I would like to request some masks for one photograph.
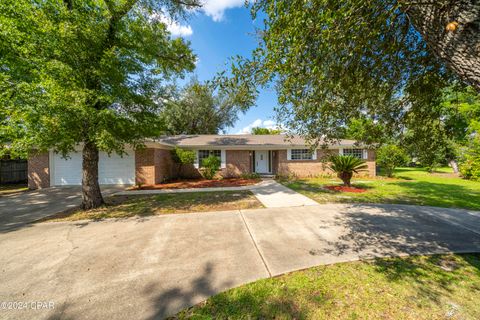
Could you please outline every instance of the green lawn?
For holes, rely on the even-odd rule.
[[[145,216],[178,213],[232,210],[258,208],[262,208],[262,205],[250,191],[229,191],[227,192],[206,192],[184,193],[161,194],[150,196],[113,196],[105,200],[107,204],[102,208],[86,211],[76,210],[59,214],[45,218],[41,221],[71,221],[88,219],[97,220],[108,218],[124,218],[136,216]]]
[[[415,257],[380,259],[374,261],[345,263],[317,267],[284,275],[279,277],[262,280],[233,289],[210,298],[206,302],[178,314],[176,318],[183,319],[403,319],[480,319],[480,255],[467,255],[419,256]]]
[[[322,187],[326,185],[340,184],[340,180],[333,178],[317,178],[281,181],[285,185],[321,203],[334,202],[390,203],[425,205],[444,207],[466,208],[480,210],[480,182],[470,181],[454,176],[450,168],[442,168],[432,175],[423,169],[415,168],[401,168],[396,170],[395,178],[378,177],[374,178],[359,178],[353,179],[353,186],[369,189],[364,193],[341,193],[328,190]]]

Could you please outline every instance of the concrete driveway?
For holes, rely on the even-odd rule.
[[[90,222],[46,223],[27,226],[16,231],[0,233],[0,253],[1,269],[0,294],[3,301],[37,301],[54,303],[54,309],[0,310],[1,319],[161,319],[226,289],[259,279],[315,265],[390,255],[480,251],[480,213],[471,211],[396,205],[319,205],[315,206],[159,216],[144,218]]]
[[[56,187],[20,193],[0,196],[0,232],[15,230],[27,224],[47,216],[63,211],[67,209],[76,207],[81,204],[81,187]],[[105,197],[119,191],[124,190],[124,187],[116,186],[102,186],[102,192]]]

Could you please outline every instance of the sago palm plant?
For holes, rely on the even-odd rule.
[[[343,181],[344,185],[350,187],[351,185],[351,179],[354,173],[358,173],[367,169],[368,167],[365,161],[353,156],[349,156],[335,155],[330,158],[331,165],[329,165],[330,169],[334,171],[338,175],[336,176]]]

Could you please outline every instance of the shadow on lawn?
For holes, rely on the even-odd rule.
[[[206,264],[202,275],[192,280],[189,285],[185,285],[171,288],[166,290],[155,286],[148,287],[145,291],[146,294],[163,290],[163,292],[153,298],[152,304],[156,312],[150,319],[186,319],[203,316],[212,319],[242,318],[249,319],[264,319],[281,318],[296,319],[303,318],[304,311],[294,303],[294,299],[285,297],[279,298],[273,297],[272,292],[269,290],[260,292],[256,290],[241,290],[236,294],[219,293],[235,285],[229,281],[218,284],[215,274],[219,270],[214,270],[213,264]],[[199,303],[202,305],[202,309],[189,308]],[[210,297],[212,297],[208,304],[201,303],[202,301]],[[175,316],[171,316],[184,308],[188,308]]]
[[[450,255],[435,255],[423,257],[408,257],[401,259],[376,259],[373,263],[375,267],[375,271],[384,274],[389,281],[407,283],[410,287],[415,289],[420,297],[425,298],[437,304],[442,304],[441,298],[448,294],[452,294],[456,286],[463,284],[469,288],[469,291],[476,292],[480,291],[478,284],[471,281],[472,273],[478,273],[480,270],[480,254],[465,254],[456,256]]]
[[[170,315],[167,319],[188,319],[192,318],[223,319],[303,319],[306,311],[295,303],[295,297],[287,297],[283,294],[277,297],[273,292],[275,285],[270,289],[268,284],[262,289],[240,290],[234,294],[226,292],[216,294],[234,285],[230,282],[226,282],[221,285],[222,289],[212,287],[213,279],[213,269],[211,265],[207,265],[202,276],[192,281],[189,287],[181,287],[173,288],[164,292],[155,298],[153,303],[157,309],[156,314],[149,319],[161,319]],[[170,316],[183,308],[189,308],[174,316]],[[207,304],[199,301],[203,300],[212,296]],[[201,308],[195,308],[194,305],[200,303]],[[265,281],[277,281],[274,279],[264,280]]]
[[[242,204],[242,209],[251,208],[256,207],[257,202],[252,194],[248,191],[214,193],[208,192],[186,193],[177,193],[152,195],[112,196],[106,200],[106,206],[101,208],[85,212],[75,209],[44,218],[40,222],[56,219],[68,218],[74,216],[74,220],[87,219],[95,221],[100,221],[107,218],[123,219],[133,217],[141,218],[161,214],[209,211],[230,210],[237,209],[237,205]]]

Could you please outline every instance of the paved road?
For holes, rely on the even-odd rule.
[[[0,232],[11,231],[22,227],[27,224],[47,216],[81,205],[81,187],[57,187],[38,190],[0,196]],[[106,186],[101,188],[104,196],[113,194],[124,189],[124,187]]]
[[[38,310],[0,310],[0,319],[161,319],[223,290],[262,278],[315,265],[389,255],[480,251],[480,212],[423,207],[392,205],[319,205],[288,208],[275,208],[209,213],[171,215],[97,222],[48,223],[26,226],[15,231],[0,233],[0,254],[1,268],[0,297],[7,301],[53,301],[56,309]]]

